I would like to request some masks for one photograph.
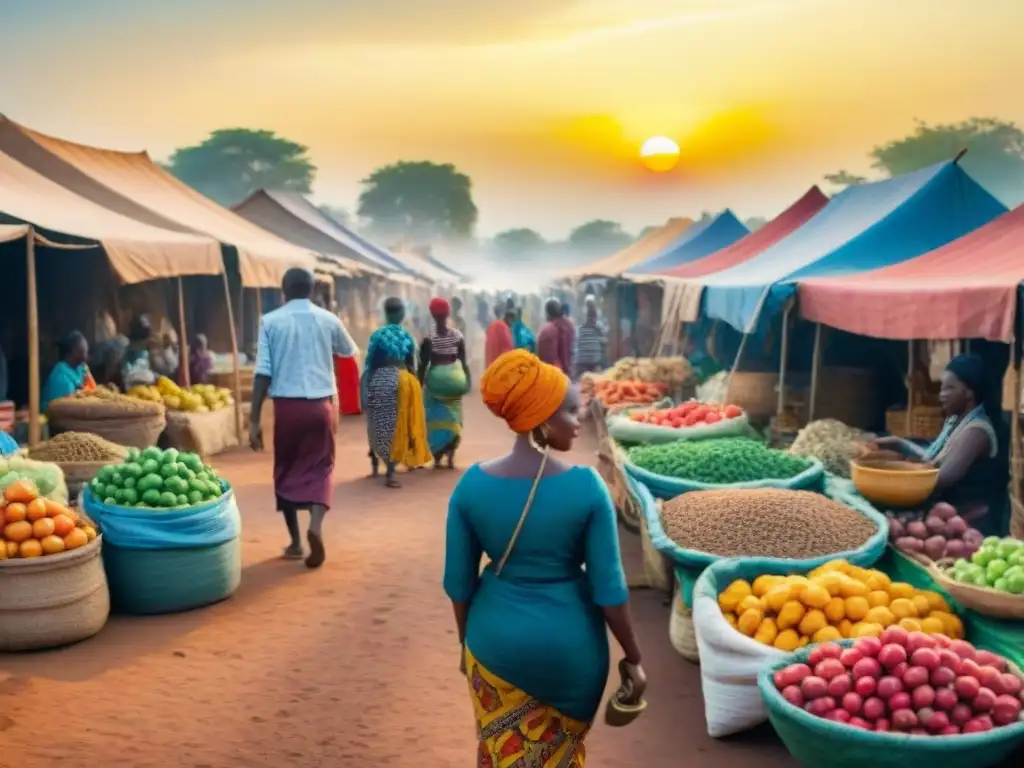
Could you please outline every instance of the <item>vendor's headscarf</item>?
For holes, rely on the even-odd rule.
[[[451,307],[448,301],[442,297],[434,297],[429,304],[429,311],[432,317],[437,318],[450,316],[451,312]]]
[[[995,425],[1001,421],[1001,390],[987,374],[987,366],[985,362],[980,356],[971,354],[962,354],[954,357],[946,366],[946,370],[956,376],[974,395],[976,404],[983,407],[984,412]]]
[[[524,350],[518,349],[500,355],[487,369],[481,380],[482,399],[491,412],[506,421],[515,433],[528,433],[545,423],[556,413],[564,400],[569,386],[569,379],[559,368],[543,362],[534,355]]]

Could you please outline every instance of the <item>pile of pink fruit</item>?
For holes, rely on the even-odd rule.
[[[846,648],[836,643],[824,643],[811,648],[806,663],[794,663],[774,673],[774,684],[788,703],[821,718],[864,730],[938,736],[985,732],[1022,721],[1022,680],[999,655],[976,648],[968,642],[890,626],[878,637],[862,637]]]

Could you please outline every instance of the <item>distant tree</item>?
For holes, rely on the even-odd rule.
[[[535,255],[545,248],[547,244],[543,237],[536,231],[528,228],[516,228],[501,232],[494,237],[494,247],[503,256],[509,257],[528,256]]]
[[[279,136],[272,131],[230,128],[214,130],[201,144],[176,149],[165,167],[179,179],[203,194],[226,206],[234,205],[253,192],[263,188],[309,193],[316,173],[316,168],[307,156],[307,147]]]
[[[857,185],[867,182],[867,178],[859,175],[853,174],[845,170],[840,170],[823,176],[824,180],[830,184],[840,189],[850,186]]]
[[[433,242],[437,240],[465,240],[472,236],[478,217],[478,210],[473,200],[471,179],[451,164],[439,164],[427,161],[401,162],[379,168],[361,182],[364,188],[359,198],[357,213],[359,217],[367,222],[368,229],[377,235],[389,237],[401,236],[420,242]]]
[[[341,207],[328,204],[322,204],[318,206],[319,211],[329,218],[346,227],[351,227],[353,223],[351,215],[347,209]]]
[[[696,221],[696,223],[704,223],[712,220],[716,215],[707,211],[703,211],[700,216]]]
[[[958,123],[932,125],[918,120],[914,133],[874,148],[870,154],[875,168],[892,177],[914,171],[930,165],[954,158],[959,152],[966,149],[967,153],[961,163],[963,168],[1010,206],[1024,201],[1024,132],[1015,123],[992,118],[973,117]]]
[[[752,232],[756,231],[765,225],[768,220],[763,217],[756,216],[746,219],[743,224]]]
[[[568,243],[573,249],[585,253],[611,253],[627,246],[634,238],[623,230],[619,223],[601,219],[595,219],[576,228],[569,234]]]

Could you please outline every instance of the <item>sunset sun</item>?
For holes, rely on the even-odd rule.
[[[648,139],[643,143],[640,152],[640,159],[648,169],[654,172],[666,172],[672,170],[677,164],[679,160],[680,148],[676,142],[666,136],[656,136]]]

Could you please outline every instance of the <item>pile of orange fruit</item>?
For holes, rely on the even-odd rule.
[[[18,480],[7,487],[0,498],[0,560],[12,558],[32,558],[57,554],[83,547],[96,538],[97,530],[93,524],[68,507],[40,495],[38,488],[29,480]]]

